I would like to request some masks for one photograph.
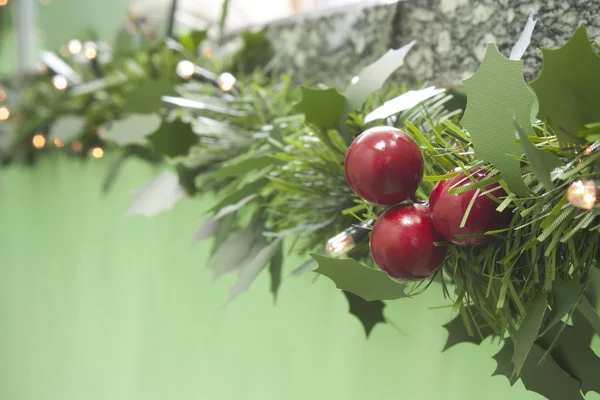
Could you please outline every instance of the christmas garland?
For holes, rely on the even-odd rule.
[[[493,44],[489,45],[481,66],[473,77],[465,81],[466,107],[464,113],[457,107],[461,99],[433,87],[411,91],[386,82],[415,43],[388,52],[354,79],[344,91],[326,87],[295,87],[292,78],[273,69],[270,44],[259,34],[245,34],[240,50],[216,55],[200,31],[166,42],[140,41],[140,34],[121,37],[121,50],[112,51],[98,43],[73,41],[69,46],[72,56],[60,59],[47,52],[44,59],[50,70],[33,78],[17,103],[8,103],[1,128],[3,162],[32,161],[51,146],[78,156],[100,157],[104,151],[119,152],[104,185],[108,189],[125,157],[136,156],[171,167],[137,192],[129,214],[149,215],[171,208],[180,197],[217,192],[219,200],[194,239],[214,238],[210,265],[215,277],[237,270],[239,278],[230,291],[228,302],[241,294],[265,268],[271,274],[271,291],[276,295],[282,282],[282,266],[287,252],[313,256],[291,274],[299,275],[312,270],[333,280],[349,299],[351,312],[361,319],[368,334],[373,326],[374,314],[383,323],[383,302],[413,296],[426,289],[443,291],[457,315],[447,326],[449,336],[446,348],[460,342],[480,343],[490,335],[503,341],[496,371],[512,380],[522,379],[527,388],[551,398],[583,398],[581,392],[598,391],[600,358],[589,348],[593,335],[600,332],[600,317],[596,309],[599,229],[596,205],[600,131],[600,99],[600,60],[583,26],[579,28],[565,46],[556,50],[543,50],[544,64],[540,76],[530,84],[523,80],[521,60],[504,58]]]

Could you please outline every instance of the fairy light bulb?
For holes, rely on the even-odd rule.
[[[597,202],[598,188],[597,182],[593,180],[581,180],[575,182],[569,186],[567,193],[567,198],[570,204],[578,208],[586,210],[590,210],[594,208]]]
[[[354,76],[351,80],[351,84],[354,85],[358,83],[360,79],[359,76]]]
[[[52,77],[52,83],[55,88],[59,91],[63,91],[67,89],[68,87],[68,80],[62,75],[56,75]]]
[[[176,74],[183,79],[191,79],[194,74],[196,68],[194,64],[191,62],[187,60],[183,60],[178,63],[176,67]]]
[[[363,222],[359,225],[354,225],[350,227],[328,240],[325,250],[328,256],[333,257],[337,257],[347,253],[352,250],[355,246],[368,237],[368,233],[372,224],[373,224],[374,220],[370,219]]]
[[[84,47],[84,53],[86,57],[90,60],[95,60],[98,54],[98,50],[96,44],[92,42],[86,42],[83,47]]]
[[[104,150],[102,148],[98,147],[94,147],[91,151],[92,158],[93,157],[97,159],[102,158],[104,154]]]
[[[2,102],[6,100],[6,92],[4,90],[0,89],[0,102]]]
[[[82,49],[82,44],[79,40],[75,39],[73,39],[68,42],[67,47],[69,51],[72,55],[76,55],[81,53]]]
[[[40,134],[37,134],[33,136],[32,141],[32,145],[37,149],[42,149],[46,144],[46,140],[44,136]]]
[[[76,152],[80,152],[82,149],[82,145],[80,141],[73,141],[71,145],[72,149]]]
[[[10,116],[10,112],[8,108],[3,106],[4,107],[0,107],[0,121],[4,121],[8,119]]]
[[[53,142],[56,147],[60,148],[64,147],[64,144],[60,139],[56,138]]]
[[[237,81],[236,78],[230,73],[226,72],[221,74],[218,78],[218,79],[217,83],[221,91],[226,92],[228,92],[232,90],[232,89],[235,85]]]

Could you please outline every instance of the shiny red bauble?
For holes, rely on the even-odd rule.
[[[440,181],[436,184],[429,198],[429,205],[431,213],[431,221],[436,230],[446,239],[458,245],[471,246],[487,242],[492,237],[484,235],[487,231],[502,229],[510,223],[511,213],[508,209],[502,212],[495,211],[499,204],[483,193],[488,192],[498,198],[506,197],[506,192],[497,184],[486,185],[477,196],[469,213],[468,218],[464,227],[460,227],[464,215],[477,190],[475,189],[457,195],[449,194],[450,189],[470,184],[472,182],[466,174],[462,173],[455,177]],[[470,171],[470,175],[477,180],[482,179],[488,172],[480,169]],[[459,237],[462,235],[478,235],[473,237]]]
[[[408,135],[402,131],[393,127],[382,126],[368,129],[356,138],[350,146],[345,158],[345,174],[349,185],[358,196],[369,202],[381,205],[392,205],[400,203],[413,196],[423,176],[423,161],[420,149],[416,142]]]
[[[370,247],[373,259],[379,268],[387,273],[390,277],[401,280],[417,280],[427,277],[441,266],[447,253],[446,247],[440,246],[435,246],[434,242],[441,242],[445,240],[434,229],[431,223],[427,205],[419,204],[403,204],[388,209],[379,217],[373,227],[370,240]]]

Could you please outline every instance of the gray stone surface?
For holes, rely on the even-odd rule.
[[[441,85],[455,85],[475,72],[482,58],[487,42],[495,42],[502,53],[508,56],[526,22],[530,11],[535,10],[541,22],[535,29],[531,45],[525,55],[525,75],[528,80],[534,78],[542,65],[538,47],[554,47],[563,45],[580,23],[585,23],[591,38],[600,37],[600,2],[581,0],[555,0],[524,2],[517,0],[408,0],[390,4],[353,8],[322,15],[304,17],[267,27],[267,33],[280,53],[282,67],[294,70],[298,80],[310,79],[342,86],[363,67],[381,55],[390,47],[396,48],[416,38],[417,43],[407,58],[405,67],[394,78],[410,82],[425,81]]]

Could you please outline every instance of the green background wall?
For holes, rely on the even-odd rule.
[[[367,342],[359,322],[347,313],[347,301],[326,278],[315,281],[312,273],[300,278],[287,278],[275,306],[268,290],[268,277],[263,274],[249,291],[225,308],[223,304],[234,275],[212,284],[205,262],[210,242],[191,247],[190,240],[209,204],[187,198],[171,212],[151,219],[124,216],[132,189],[140,186],[156,170],[133,161],[126,166],[113,191],[104,198],[99,189],[109,160],[82,162],[48,158],[34,169],[15,167],[2,171],[0,201],[0,399],[15,400],[142,400],[188,399],[243,400],[368,399],[463,400],[542,399],[519,385],[511,389],[503,377],[490,377],[496,365],[491,358],[497,347],[488,342],[480,347],[466,343],[441,353],[446,334],[441,325],[450,319],[450,309],[427,310],[431,306],[447,304],[434,289],[415,299],[390,303],[385,315],[399,327],[377,326]],[[288,263],[286,275],[297,263]]]

